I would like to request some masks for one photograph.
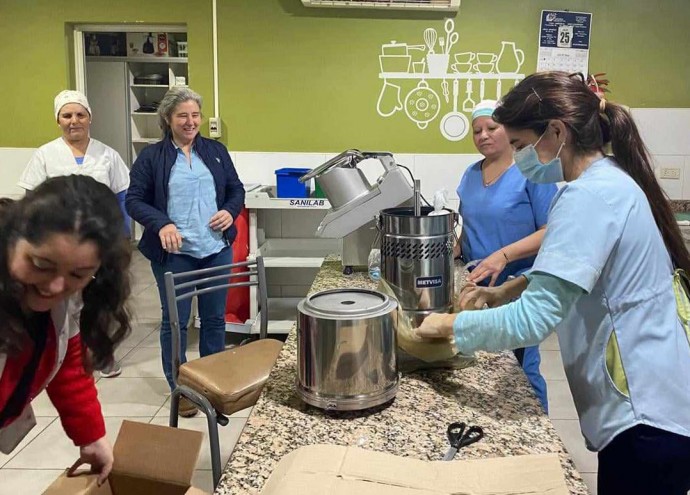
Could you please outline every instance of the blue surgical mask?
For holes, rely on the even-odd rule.
[[[514,160],[521,173],[530,181],[536,183],[554,183],[564,181],[563,168],[559,156],[564,144],[562,143],[555,158],[546,163],[542,163],[539,158],[535,147],[541,140],[547,131],[545,131],[539,138],[535,144],[531,144],[514,153]]]

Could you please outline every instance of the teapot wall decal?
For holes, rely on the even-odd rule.
[[[515,42],[502,41],[502,46],[495,65],[497,73],[518,73],[524,62],[524,54],[523,50],[516,48]]]

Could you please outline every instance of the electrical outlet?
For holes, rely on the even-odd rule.
[[[209,134],[211,138],[220,138],[221,136],[221,131],[220,118],[216,117],[209,119]]]
[[[680,179],[680,168],[670,167],[662,167],[660,170],[660,178],[663,179],[676,179],[676,180]]]

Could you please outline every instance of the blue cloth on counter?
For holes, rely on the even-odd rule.
[[[215,184],[212,174],[192,146],[189,161],[181,148],[177,147],[177,158],[171,172],[169,186],[169,195],[167,208],[168,214],[182,238],[182,246],[179,252],[199,259],[205,258],[222,250],[226,245],[221,231],[214,231],[209,225],[211,218],[217,213]]]
[[[454,322],[455,344],[461,353],[470,354],[478,350],[495,352],[527,346],[535,346],[545,339],[567,315],[579,297],[585,292],[576,285],[551,275],[531,272],[528,286],[518,299],[506,305],[481,311],[465,311],[458,314]]]

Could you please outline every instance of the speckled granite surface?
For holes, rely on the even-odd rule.
[[[690,200],[670,200],[671,208],[674,213],[685,213],[690,212]]]
[[[359,412],[326,413],[302,403],[293,390],[296,374],[296,333],[293,329],[227,465],[216,494],[258,494],[275,466],[282,456],[301,446],[320,443],[356,446],[424,460],[440,460],[448,448],[445,429],[452,421],[463,421],[482,426],[486,435],[481,441],[457,452],[456,460],[476,458],[551,452],[559,454],[569,488],[572,494],[588,494],[587,489],[549,419],[543,412],[529,384],[512,353],[493,354],[479,353],[477,366],[456,371],[426,371],[403,376],[396,399],[390,405]],[[345,286],[375,288],[365,273],[357,273],[350,277],[342,277],[339,261],[327,257],[311,289],[312,292]]]

